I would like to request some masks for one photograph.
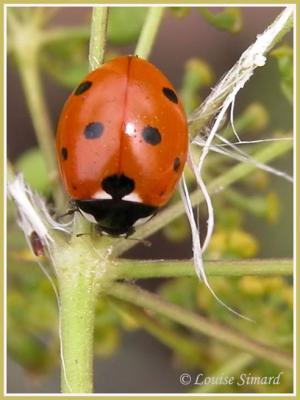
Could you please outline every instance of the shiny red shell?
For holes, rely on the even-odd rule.
[[[172,85],[164,75],[152,64],[136,56],[122,56],[106,63],[96,70],[87,75],[78,87],[67,100],[59,120],[57,135],[57,156],[61,175],[66,191],[72,199],[101,199],[107,196],[103,191],[102,182],[107,177],[115,175],[119,176],[124,175],[134,181],[134,191],[130,200],[157,207],[164,205],[170,198],[180,177],[186,161],[188,144],[188,131],[185,113]]]

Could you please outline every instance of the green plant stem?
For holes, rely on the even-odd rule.
[[[109,287],[114,278],[114,264],[107,258],[109,251],[106,247],[101,250],[96,250],[91,235],[77,235],[86,229],[86,221],[80,216],[76,216],[74,223],[74,233],[67,243],[61,243],[58,237],[52,255],[58,279],[60,303],[60,324],[62,364],[61,383],[62,393],[91,393],[93,386],[92,380],[93,376],[93,365],[94,321],[95,307],[97,296]]]
[[[62,41],[76,38],[83,39],[88,39],[90,34],[90,28],[87,26],[80,26],[76,27],[58,27],[47,30],[43,32],[42,33],[40,39],[42,45],[46,45],[57,41]]]
[[[42,90],[39,73],[35,60],[36,56],[32,55],[30,61],[20,60],[20,69],[19,69],[25,93],[25,95],[32,119],[36,133],[39,146],[44,156],[46,163],[49,168],[51,181],[57,176],[56,163],[54,152],[50,150],[54,148],[54,144],[53,131],[48,113],[45,104],[42,100],[44,97]]]
[[[103,63],[105,50],[106,40],[106,36],[108,20],[108,7],[93,7],[91,22],[91,31],[89,53],[89,60],[90,72],[96,69]]]
[[[293,368],[293,360],[289,353],[280,351],[273,347],[247,336],[232,328],[226,326],[195,313],[187,310],[177,305],[168,302],[162,299],[158,296],[154,294],[132,285],[118,283],[113,285],[110,289],[109,294],[115,297],[169,318],[174,321],[196,331],[213,338],[226,344],[247,352],[285,368]]]
[[[164,7],[149,7],[148,13],[139,38],[135,52],[136,55],[145,59],[148,58],[151,51],[161,22],[163,17],[164,11]]]
[[[46,163],[48,171],[49,179],[53,187],[53,195],[58,209],[61,209],[64,202],[64,195],[59,184],[57,164],[55,156],[54,136],[54,132],[49,115],[42,86],[40,72],[38,65],[38,58],[40,42],[39,41],[39,28],[33,25],[24,25],[12,19],[9,19],[14,39],[14,51],[17,59],[17,63],[22,84],[24,91],[26,102],[28,106],[31,118],[38,143]]]
[[[94,321],[96,294],[92,289],[93,283],[87,275],[79,274],[70,279],[64,279],[59,281],[60,293],[60,310],[62,353],[63,361],[61,373],[61,387],[62,393],[92,393],[93,385],[93,349]]]
[[[293,271],[293,259],[269,259],[263,260],[253,259],[251,260],[239,260],[205,261],[205,269],[207,276],[215,276],[238,277],[247,275],[262,276],[273,276],[277,275],[286,276],[292,275]],[[196,277],[193,260],[133,260],[122,259],[117,261],[118,279],[145,279],[152,278],[191,277]]]
[[[28,105],[37,139],[39,147],[45,160],[48,170],[49,179],[53,187],[53,195],[58,209],[62,209],[64,202],[64,195],[61,189],[58,179],[58,173],[55,155],[55,150],[53,132],[47,108],[44,100],[44,96],[40,78],[40,72],[39,72],[36,60],[36,55],[33,54],[30,61],[26,62],[21,61],[19,70],[25,94],[26,100]]]
[[[148,222],[140,227],[132,237],[138,239],[145,238],[153,234],[184,213],[184,207],[181,201],[169,206]],[[209,194],[217,193],[225,189],[234,183],[245,177],[252,172],[257,169],[256,164],[243,162],[233,167],[226,172],[209,183],[207,187]],[[285,142],[275,142],[264,148],[256,152],[253,156],[256,160],[262,163],[267,163],[274,160],[292,149],[293,142],[287,141]],[[121,254],[128,250],[137,243],[133,240],[126,240],[122,239],[114,244],[113,255],[116,256]],[[200,204],[205,200],[203,196],[197,189],[190,195],[193,206]]]

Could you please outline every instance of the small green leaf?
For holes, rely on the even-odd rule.
[[[290,46],[286,45],[282,45],[271,52],[271,55],[277,59],[278,66],[281,78],[281,88],[284,94],[288,100],[292,105],[293,101],[293,50]]]
[[[109,42],[114,45],[127,45],[132,43],[136,41],[142,28],[148,9],[147,7],[110,7],[107,37]]]
[[[88,69],[88,38],[75,38],[71,39],[69,38],[60,41],[56,41],[48,45],[42,50],[41,57],[41,62],[44,69],[56,80],[62,84],[73,89],[87,73]]]
[[[46,164],[42,154],[39,148],[31,148],[24,153],[20,156],[16,163],[16,169],[23,173],[25,179],[34,189],[38,191],[42,194],[46,196],[51,195],[51,187],[48,175]]]
[[[205,20],[218,29],[226,31],[232,33],[236,33],[240,31],[242,27],[242,19],[240,9],[235,7],[230,7],[226,8],[222,11],[217,13],[209,11],[206,7],[202,7],[198,9],[200,13],[204,18]]]

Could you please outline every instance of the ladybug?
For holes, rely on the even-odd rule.
[[[170,198],[181,175],[187,157],[188,141],[188,131],[185,113],[172,85],[168,80],[154,65],[136,56],[121,56],[104,64],[99,68],[88,74],[67,100],[59,119],[56,142],[57,154],[61,177],[66,191],[75,203],[78,210],[90,221],[97,224],[99,230],[113,236],[128,235],[134,231],[134,227],[150,219]]]

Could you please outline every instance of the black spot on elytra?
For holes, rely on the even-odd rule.
[[[98,138],[102,135],[104,128],[103,124],[100,122],[94,122],[90,123],[85,127],[84,134],[87,140],[88,139],[94,139]]]
[[[163,91],[162,89],[164,95],[171,101],[176,104],[178,103],[178,99],[176,93],[174,92],[175,91],[169,88],[165,87],[164,86]]]
[[[179,170],[180,166],[181,162],[180,164],[180,160],[178,157],[174,159],[173,166],[174,171],[177,172]]]
[[[63,160],[67,160],[68,156],[68,152],[67,148],[63,147],[61,150],[61,155]]]
[[[145,142],[152,145],[156,145],[160,143],[161,141],[161,135],[158,129],[148,126],[144,128],[142,132],[142,136]]]
[[[78,96],[79,95],[80,95],[86,91],[92,86],[92,82],[88,81],[84,81],[86,82],[83,82],[78,86],[74,92],[74,95]]]
[[[134,190],[135,186],[135,181],[130,178],[122,174],[123,175],[113,175],[105,178],[102,182],[102,187],[106,193],[110,194],[111,195],[113,199],[121,199],[125,196],[129,194]]]

